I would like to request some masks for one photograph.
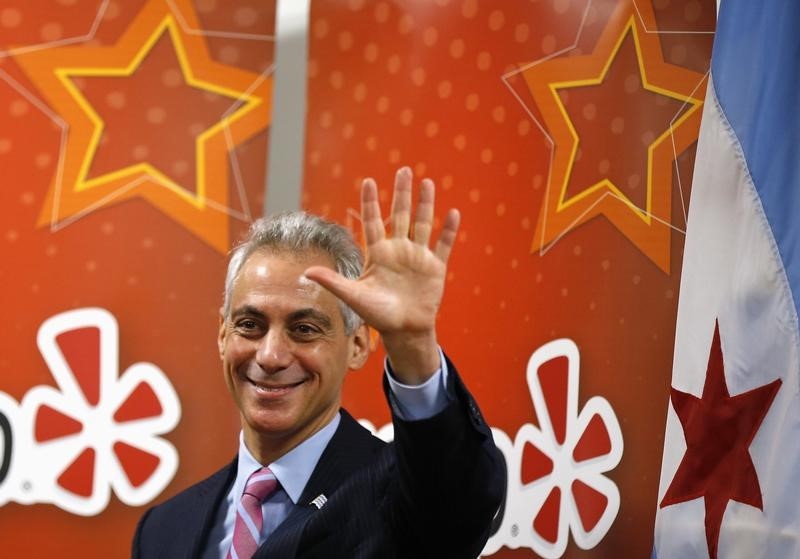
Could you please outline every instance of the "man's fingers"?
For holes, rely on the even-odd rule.
[[[377,186],[373,179],[367,178],[362,182],[361,201],[361,213],[362,225],[365,241],[368,246],[385,238],[385,231],[378,199]]]
[[[412,181],[412,173],[409,167],[403,167],[396,172],[391,214],[392,234],[392,238],[407,238],[409,233],[411,213]]]
[[[460,222],[460,213],[455,209],[451,209],[448,213],[443,228],[436,245],[435,254],[439,259],[446,263],[448,260],[456,239],[457,234]]]
[[[433,182],[429,179],[424,179],[421,184],[419,200],[415,215],[414,234],[414,241],[419,244],[427,247],[429,242],[433,225],[435,188]]]
[[[404,166],[396,173],[390,220],[392,228],[392,239],[408,239],[411,222],[412,173],[410,168]],[[378,200],[377,187],[373,179],[365,179],[362,188],[362,224],[367,247],[386,238]],[[427,247],[432,234],[434,215],[435,185],[430,179],[423,179],[421,183],[420,193],[414,221],[413,239],[416,244]],[[457,210],[450,210],[433,253],[441,260],[447,262],[455,242],[461,216]]]
[[[352,286],[355,282],[344,277],[332,269],[322,266],[313,266],[305,270],[304,276],[318,283],[338,298],[345,302],[346,304],[351,305],[354,297],[352,293],[353,289]]]

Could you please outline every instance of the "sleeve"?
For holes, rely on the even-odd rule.
[[[447,362],[441,349],[439,347],[440,367],[429,380],[420,385],[406,385],[395,379],[388,358],[384,360],[384,372],[390,388],[388,397],[393,413],[402,419],[410,421],[429,418],[445,409],[450,399],[446,386],[448,374]]]
[[[152,510],[152,508],[146,511],[137,523],[135,534],[132,541],[131,554],[131,559],[138,559],[143,557],[141,549],[142,548],[143,528]]]
[[[504,460],[494,444],[490,430],[472,396],[465,387],[452,363],[444,356],[448,372],[446,390],[452,396],[441,411],[428,418],[409,421],[393,413],[396,477],[391,498],[390,526],[396,533],[396,540],[408,546],[399,556],[473,558],[479,555],[489,537],[491,524],[505,496],[506,472]],[[388,400],[392,399],[389,381],[385,378],[384,387]]]

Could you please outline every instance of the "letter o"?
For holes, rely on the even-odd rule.
[[[11,462],[13,447],[13,435],[11,425],[7,416],[0,411],[0,433],[2,434],[3,444],[3,452],[2,459],[0,459],[0,486],[4,482],[9,473]]]

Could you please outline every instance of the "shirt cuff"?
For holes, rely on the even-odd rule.
[[[438,414],[446,408],[450,399],[446,386],[448,373],[447,364],[441,349],[439,347],[440,367],[425,383],[418,385],[408,385],[401,383],[394,378],[388,358],[384,360],[385,372],[390,388],[390,404],[394,413],[402,420],[410,421],[426,419]]]

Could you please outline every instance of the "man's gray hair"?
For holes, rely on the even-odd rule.
[[[285,212],[258,219],[251,225],[247,237],[232,250],[226,276],[223,309],[224,319],[228,318],[230,314],[231,296],[233,285],[245,261],[257,250],[283,251],[298,254],[310,251],[320,251],[330,256],[333,260],[336,271],[348,279],[356,279],[360,276],[363,265],[363,257],[360,249],[348,231],[339,225],[314,215],[299,211],[297,212]],[[339,299],[346,334],[352,334],[361,322],[360,317]]]

